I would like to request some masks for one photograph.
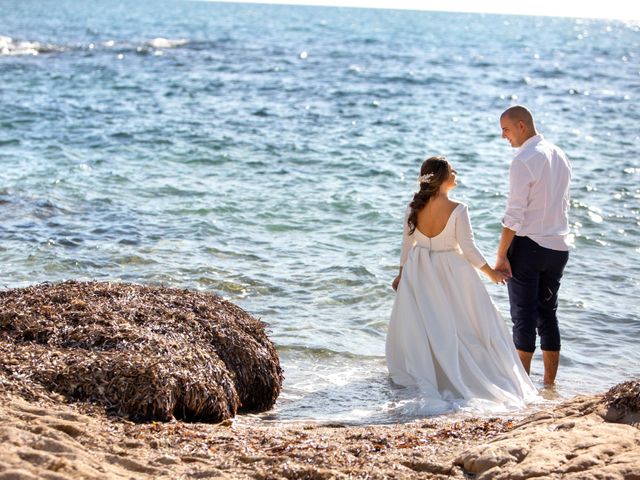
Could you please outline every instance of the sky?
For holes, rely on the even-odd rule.
[[[266,3],[301,4],[331,6],[344,6],[374,8],[383,8],[461,12],[493,13],[590,18],[596,18],[630,20],[640,21],[640,3],[636,0],[577,0],[570,1],[564,0],[537,0],[528,2],[509,0],[250,0],[246,3]],[[236,2],[237,0],[215,0]]]

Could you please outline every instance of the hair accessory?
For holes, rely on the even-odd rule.
[[[421,184],[425,183],[429,183],[430,181],[434,175],[434,173],[427,173],[429,174],[422,175],[418,177],[418,183]]]

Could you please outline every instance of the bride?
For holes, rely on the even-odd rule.
[[[466,205],[449,199],[448,193],[457,185],[456,172],[443,156],[427,158],[422,165],[419,180],[420,187],[406,211],[399,275],[393,280],[393,287],[397,292],[391,315],[386,342],[386,359],[392,380],[399,385],[418,387],[423,395],[438,401],[455,402],[477,399],[487,400],[510,406],[520,406],[536,396],[536,390],[522,366],[504,321],[474,267],[488,276],[493,282],[503,283],[507,280],[504,274],[491,268],[475,245]]]

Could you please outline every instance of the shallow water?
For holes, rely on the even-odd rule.
[[[456,198],[469,204],[479,246],[489,259],[495,256],[512,150],[500,137],[498,117],[506,106],[520,101],[533,108],[541,133],[565,149],[574,166],[571,219],[575,243],[560,294],[560,316],[564,343],[557,396],[594,392],[640,373],[636,344],[640,328],[639,98],[640,94],[640,25],[622,22],[509,16],[188,2],[26,2],[4,1],[0,34],[0,257],[4,288],[72,278],[164,284],[220,293],[268,323],[286,372],[285,388],[275,409],[263,418],[367,422],[399,421],[434,413],[411,392],[393,387],[387,379],[383,343],[394,294],[389,286],[397,270],[403,210],[412,193],[422,157],[445,153],[460,173]],[[505,315],[509,306],[505,287],[486,285]],[[535,357],[533,379],[540,385],[540,359]]]

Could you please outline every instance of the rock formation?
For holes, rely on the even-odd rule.
[[[640,381],[631,381],[617,385],[603,396],[583,396],[574,398],[553,409],[538,412],[515,426],[513,430],[487,443],[473,448],[459,455],[455,461],[467,473],[473,474],[476,480],[522,480],[534,478],[589,480],[606,479],[640,480],[640,434],[638,413],[640,405]]]
[[[71,399],[92,402],[102,405],[110,412],[136,420],[168,420],[172,418],[216,422],[232,417],[239,411],[262,411],[273,407],[281,388],[283,377],[276,351],[265,332],[264,324],[233,304],[213,294],[179,289],[118,283],[82,282],[69,281],[57,284],[45,284],[0,292],[0,354],[3,358],[0,383],[15,389],[27,389],[35,383]]]

